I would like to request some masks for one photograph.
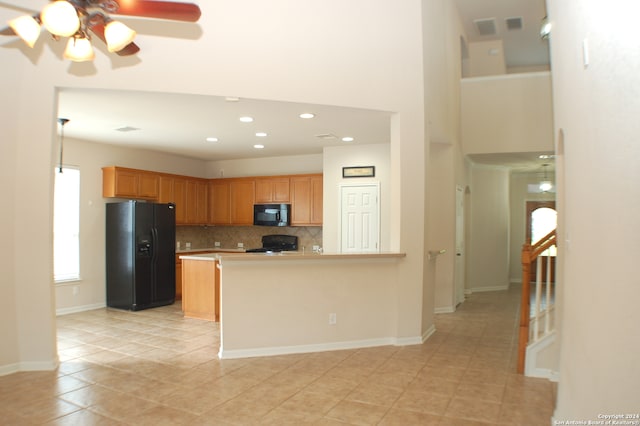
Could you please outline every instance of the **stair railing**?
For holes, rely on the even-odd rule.
[[[526,348],[530,340],[536,341],[551,331],[551,315],[554,309],[552,284],[551,275],[553,266],[551,260],[552,256],[546,256],[545,305],[543,309],[542,304],[542,261],[537,261],[545,251],[556,245],[556,231],[555,229],[533,245],[527,244],[523,245],[521,257],[522,265],[522,286],[518,351],[517,369],[518,373],[524,373],[525,365]],[[530,303],[531,267],[536,261],[536,292],[534,312],[532,317]],[[544,334],[540,332],[540,319],[544,317]],[[533,321],[533,333],[531,333],[530,326]]]

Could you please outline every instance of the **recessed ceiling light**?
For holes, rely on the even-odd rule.
[[[228,102],[239,102],[240,98],[236,97],[227,97],[224,99]]]
[[[267,133],[265,132],[257,132],[255,135],[258,137],[266,137],[267,135]]]
[[[265,146],[261,144],[256,144],[252,146],[256,149],[264,149]]]
[[[350,142],[354,141],[354,138],[352,137],[343,137],[341,140],[344,142]]]
[[[300,118],[305,119],[310,119],[315,117],[315,114],[311,113],[303,113],[299,115]]]
[[[218,142],[219,140],[218,138],[214,137],[207,137],[206,140],[208,142]]]
[[[252,117],[248,116],[243,116],[239,118],[240,121],[244,123],[249,123],[254,121],[254,119]]]

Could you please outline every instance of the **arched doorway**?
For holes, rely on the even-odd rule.
[[[526,216],[527,214],[525,241],[526,244],[534,244],[557,227],[557,214],[555,201],[527,201],[526,206]],[[547,257],[550,256],[551,276],[551,282],[555,282],[555,266],[557,249],[555,246],[542,253],[539,259],[542,263],[542,267],[543,281],[546,277]],[[531,279],[535,280],[537,270],[534,266],[531,271]]]

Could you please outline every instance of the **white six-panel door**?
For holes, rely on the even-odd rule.
[[[376,182],[371,184],[351,185],[341,185],[341,251],[344,253],[355,252],[375,252],[379,251],[379,186]]]

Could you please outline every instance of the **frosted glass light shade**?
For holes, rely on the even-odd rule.
[[[69,39],[67,46],[64,53],[64,58],[76,62],[92,61],[95,57],[94,51],[90,42],[87,38],[76,38],[74,37]]]
[[[13,30],[28,46],[32,48],[39,37],[41,30],[40,24],[31,16],[24,15],[9,21],[9,25]]]
[[[121,50],[133,41],[136,35],[136,32],[121,22],[115,21],[111,21],[105,26],[104,34],[107,46],[109,52],[117,52]]]
[[[549,191],[551,190],[553,186],[552,182],[548,181],[541,181],[539,185],[539,187],[540,191],[545,192]]]
[[[73,36],[78,30],[80,26],[80,22],[75,7],[66,1],[56,1],[48,4],[41,12],[41,20],[46,29],[51,33],[58,36],[67,37]]]

